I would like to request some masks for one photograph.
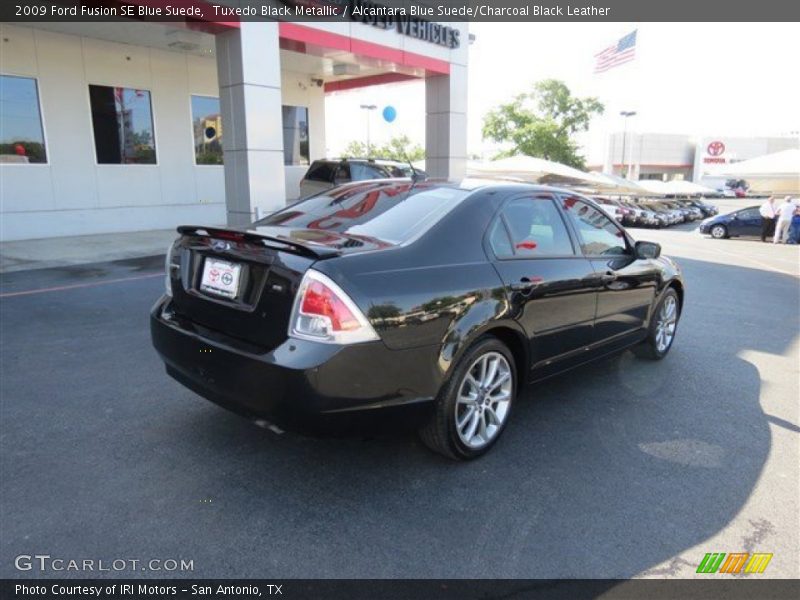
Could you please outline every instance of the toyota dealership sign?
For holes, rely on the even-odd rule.
[[[703,161],[705,163],[715,164],[726,163],[727,161],[726,157],[724,156],[726,148],[725,144],[721,141],[716,140],[709,142],[706,148],[706,156],[704,156]]]

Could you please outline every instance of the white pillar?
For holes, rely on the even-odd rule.
[[[426,171],[432,177],[443,177],[453,179],[463,178],[466,174],[467,152],[467,81],[466,48],[463,48],[464,64],[450,63],[450,74],[430,77],[425,79],[426,95]],[[462,43],[467,44],[468,37],[465,33],[462,37]]]
[[[217,66],[223,129],[223,143],[227,221],[229,225],[240,225],[248,223],[254,218],[256,211],[269,212],[283,207],[286,201],[284,168],[281,91],[281,77],[278,24],[274,22],[241,22],[240,28],[216,36]]]

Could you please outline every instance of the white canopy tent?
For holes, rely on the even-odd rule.
[[[645,191],[647,195],[663,196],[668,194],[666,182],[659,180],[641,180],[637,182]]]
[[[714,171],[714,175],[744,179],[751,185],[751,191],[779,193],[800,193],[800,148],[794,148],[727,165]]]
[[[607,173],[593,173],[591,173],[607,183],[607,188],[609,192],[621,195],[647,195],[647,190],[640,185],[638,181],[632,181],[616,175]]]
[[[577,185],[595,188],[610,187],[609,182],[595,173],[587,173],[562,164],[544,159],[520,155],[494,161],[468,163],[467,170],[468,176],[473,177],[505,178],[532,183],[536,183],[560,185]]]
[[[716,193],[714,189],[684,180],[674,180],[666,182],[658,180],[641,180],[637,183],[651,195],[668,195],[679,196],[710,195]]]
[[[718,192],[712,188],[688,181],[684,180],[673,180],[666,183],[667,194],[676,195],[714,195]]]

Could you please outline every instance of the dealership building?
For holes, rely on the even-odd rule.
[[[666,181],[676,179],[688,180],[714,187],[724,182],[724,178],[715,177],[713,172],[721,166],[793,148],[800,147],[798,136],[752,137],[718,136],[697,138],[689,135],[650,133],[617,132],[608,136],[606,150],[602,164],[591,165],[590,169],[628,177],[633,180],[653,179]]]
[[[432,24],[402,17],[394,21],[180,23],[176,22],[30,23],[25,26],[0,24],[0,241],[169,228],[181,223],[242,224],[299,196],[299,183],[310,161],[325,157],[325,97],[327,93],[414,79],[424,80],[427,170],[432,176],[461,177],[466,169],[467,70],[469,35],[465,23]]]

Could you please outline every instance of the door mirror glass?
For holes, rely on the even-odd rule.
[[[638,241],[635,245],[635,251],[637,259],[655,259],[659,257],[661,252],[661,247],[659,243],[644,241]]]

